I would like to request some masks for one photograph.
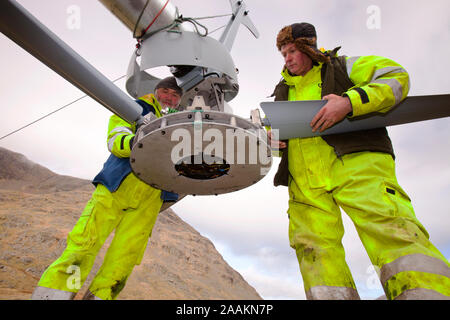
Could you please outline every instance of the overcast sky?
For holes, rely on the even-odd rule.
[[[450,51],[450,2],[446,0],[419,1],[415,0],[368,1],[362,0],[316,1],[280,0],[276,1],[246,0],[250,16],[262,37],[255,39],[245,27],[241,27],[231,53],[239,71],[240,93],[230,104],[236,114],[248,118],[251,110],[267,99],[279,79],[283,61],[275,46],[276,35],[283,26],[296,22],[308,21],[316,25],[319,47],[330,49],[342,45],[340,53],[348,55],[381,55],[397,61],[411,74],[410,96],[450,93],[449,61]],[[172,207],[178,215],[211,240],[227,262],[239,272],[265,299],[305,299],[303,286],[295,253],[288,245],[288,196],[286,187],[273,187],[272,182],[279,160],[275,159],[272,169],[266,177],[256,184],[238,192],[216,196],[189,197]],[[418,218],[429,232],[431,240],[446,257],[450,257],[450,220],[448,199],[450,195],[450,118],[392,127],[388,129],[396,152],[397,176],[399,183],[410,196]],[[101,168],[108,155],[106,144],[106,132],[110,112],[89,98],[86,98],[38,123],[0,141],[0,146],[16,151],[60,174],[92,179]],[[21,4],[108,78],[115,79],[125,74],[135,43],[130,31],[97,1],[87,0],[18,0]],[[0,98],[0,137],[84,95],[74,87],[0,33]],[[351,221],[343,214],[346,233],[343,240],[347,259],[362,299],[372,299],[382,295],[382,290]],[[224,14],[231,12],[228,0],[172,0],[186,18]],[[67,24],[71,15],[67,11],[73,4],[80,9],[80,29],[70,29]],[[226,23],[228,18],[219,18],[212,21],[204,21],[212,30]],[[124,90],[124,80],[115,83]],[[217,38],[222,32],[211,34]]]

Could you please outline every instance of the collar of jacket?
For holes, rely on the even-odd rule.
[[[150,94],[143,97],[140,97],[139,100],[141,100],[145,102],[154,107],[156,114],[157,118],[162,117],[162,113],[161,112],[162,109],[154,94]]]
[[[301,76],[291,75],[285,66],[281,73],[281,74],[284,79],[286,84],[289,86],[297,86],[301,83],[308,80],[308,79],[312,77],[314,73],[319,72],[319,74],[323,64],[324,63],[320,63],[318,64],[313,66],[304,76],[299,75]]]
[[[345,56],[338,57],[337,53],[341,47],[340,46],[330,50],[325,51],[325,55],[330,56],[330,63],[323,63],[319,64],[315,63],[312,68],[317,67],[321,68],[322,88],[322,96],[332,93],[335,93],[335,72],[333,64],[337,64],[337,60],[341,59],[344,60],[337,65],[344,67],[345,65]],[[274,97],[276,101],[287,101],[289,88],[290,86],[298,84],[303,77],[290,75],[286,67],[284,67],[281,73],[282,78],[275,88],[273,92],[269,97]],[[353,85],[348,77],[346,70],[338,70],[339,76],[342,83],[351,87]]]

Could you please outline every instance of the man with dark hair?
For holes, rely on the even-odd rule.
[[[280,166],[274,180],[274,185],[287,185],[289,190],[289,234],[290,244],[296,251],[308,299],[360,299],[354,281],[345,260],[344,249],[341,242],[344,232],[340,207],[349,215],[372,262],[380,271],[380,279],[388,299],[450,299],[450,272],[448,260],[430,243],[428,233],[416,218],[409,198],[397,182],[395,171],[394,152],[386,128],[379,128],[370,130],[305,138],[297,138],[286,141],[271,141],[283,151]],[[374,112],[386,112],[401,102],[407,95],[410,86],[408,73],[397,62],[378,56],[347,57],[336,55],[339,48],[325,52],[318,50],[316,30],[313,25],[306,23],[296,23],[282,28],[277,37],[277,47],[286,62],[282,72],[283,78],[276,87],[274,93],[275,101],[316,100],[324,99],[328,101],[311,121],[312,130],[322,132],[344,118],[365,115]]]
[[[99,250],[112,231],[115,230],[115,234],[106,254],[102,265],[93,280],[84,298],[108,300],[115,299],[123,288],[135,265],[140,264],[159,211],[168,194],[173,201],[173,194],[153,188],[137,178],[132,172],[129,160],[136,128],[116,115],[112,115],[109,122],[107,144],[108,148],[111,153],[102,170],[93,180],[96,189],[72,231],[68,235],[66,249],[58,259],[49,266],[42,276],[33,294],[31,299],[60,300],[73,299],[89,274]],[[181,100],[182,90],[178,86],[174,77],[162,79],[156,86],[155,93],[144,96],[137,101],[142,107],[144,116],[152,112],[156,117],[161,117],[164,110],[168,113],[175,112]]]

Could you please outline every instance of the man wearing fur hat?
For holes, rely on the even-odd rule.
[[[116,115],[112,115],[109,121],[107,143],[108,149],[111,153],[102,170],[93,180],[96,189],[77,222],[67,238],[67,246],[62,255],[47,268],[32,295],[32,300],[66,300],[73,299],[89,274],[99,250],[112,231],[115,230],[114,237],[106,253],[102,266],[94,277],[83,299],[97,299],[108,300],[115,299],[124,287],[135,265],[139,265],[141,261],[154,225],[163,202],[176,200],[177,195],[151,187],[142,181],[132,172],[129,159],[136,131],[135,125],[130,124]],[[156,85],[155,94],[148,94],[135,101],[142,106],[144,117],[152,114],[159,118],[165,113],[176,112],[183,94],[174,77],[169,77],[162,80]]]
[[[272,141],[272,146],[278,146],[282,152],[280,166],[274,180],[275,185],[287,185],[289,192],[289,237],[291,247],[296,250],[307,299],[360,299],[355,284],[345,260],[344,249],[341,242],[344,232],[340,207],[349,215],[372,262],[380,272],[380,280],[388,299],[450,299],[450,272],[448,260],[430,243],[428,233],[416,218],[409,197],[396,181],[394,153],[386,128],[379,128],[370,130],[305,138],[297,138],[286,141]],[[409,75],[397,62],[378,56],[347,57],[337,55],[338,48],[324,53],[317,49],[317,37],[315,27],[308,23],[296,23],[282,28],[277,37],[277,46],[285,61],[281,80],[274,90],[275,101],[292,100],[328,100],[327,104],[315,115],[310,124],[313,131],[324,131],[346,117],[354,117],[376,112],[387,112],[405,98],[409,90]]]

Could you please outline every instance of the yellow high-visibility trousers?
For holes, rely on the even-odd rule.
[[[426,298],[435,299],[448,299],[450,295],[450,271],[448,261],[429,240],[428,233],[415,216],[411,201],[396,180],[394,159],[389,154],[374,152],[360,152],[337,157],[332,147],[319,137],[304,139],[290,139],[289,144],[289,168],[291,175],[289,182],[289,235],[290,245],[296,250],[306,294],[308,299],[348,299],[359,298],[354,281],[345,260],[345,253],[341,242],[344,232],[340,209],[344,210],[352,220],[373,265],[380,269],[380,279],[388,299]]]
[[[104,186],[99,184],[74,227],[67,237],[67,247],[59,258],[49,266],[40,279],[38,286],[70,292],[77,292],[85,281],[92,267],[97,254],[111,232],[115,229],[114,237],[108,249],[101,267],[95,276],[89,288],[90,293],[103,300],[115,299],[124,286],[135,265],[140,263],[162,204],[161,191],[146,184],[131,173],[124,180],[116,192],[112,193]]]

